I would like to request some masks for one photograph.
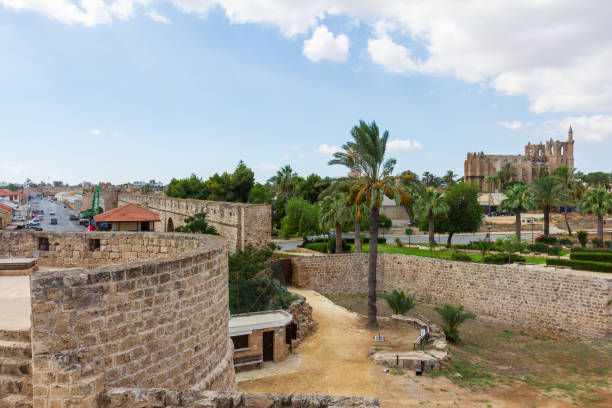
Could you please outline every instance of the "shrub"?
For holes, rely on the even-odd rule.
[[[463,306],[453,306],[445,303],[442,308],[438,307],[433,308],[440,314],[444,322],[443,330],[447,339],[451,342],[459,342],[459,333],[458,328],[461,323],[468,319],[475,319],[476,317],[475,313],[463,312]]]
[[[591,241],[594,246],[600,248],[604,247],[604,243],[598,238],[593,238],[592,241]]]
[[[326,245],[327,245],[327,252],[332,253],[332,254],[336,253],[336,239],[334,238],[329,238]],[[349,252],[351,248],[350,244],[344,239],[343,238],[341,243],[342,247],[342,251],[345,252]]]
[[[536,243],[529,245],[528,244],[528,248],[533,252],[540,253],[547,253],[548,251],[548,244],[547,244],[543,242],[536,242]]]
[[[577,237],[579,242],[582,247],[585,247],[587,243],[588,232],[581,230],[579,231],[577,231]]]
[[[325,242],[311,242],[313,243],[308,243],[304,246],[306,249],[313,250],[318,252],[327,253],[327,243]]]
[[[611,253],[610,249],[606,248],[595,248],[583,247],[585,248],[579,247],[575,247],[571,249],[572,253],[576,252],[580,252],[599,253]]]
[[[552,258],[548,258],[546,264],[549,265],[567,266],[574,270],[582,270],[599,272],[603,272],[612,273],[612,264],[605,262],[597,262],[589,261],[560,259]]]
[[[392,221],[389,217],[384,214],[379,214],[379,218],[378,223],[379,227],[383,229],[390,229],[392,226]]]
[[[355,242],[355,238],[345,238],[346,242],[348,242],[350,244],[354,244]],[[361,234],[361,242],[363,243],[367,242],[365,240],[365,235]]]
[[[535,242],[540,242],[548,244],[553,244],[558,243],[558,238],[553,236],[545,236],[541,235],[535,238]]]
[[[454,260],[464,262],[470,262],[473,260],[472,259],[467,253],[455,250],[456,251],[453,251],[451,255],[451,259]]]
[[[403,244],[401,240],[399,239],[401,238],[396,238],[394,242],[396,246],[400,248],[403,247]]]
[[[392,310],[396,314],[403,315],[411,309],[415,307],[416,305],[414,300],[416,295],[414,294],[411,296],[406,296],[403,292],[399,292],[395,290],[390,294],[385,293],[378,295],[381,298],[385,299]]]
[[[515,262],[526,262],[525,258],[519,255],[511,253],[512,254],[503,253],[494,254],[488,255],[484,257],[484,263],[491,264],[505,264]]]
[[[573,260],[600,262],[612,263],[612,252],[575,252],[570,254],[570,259]]]

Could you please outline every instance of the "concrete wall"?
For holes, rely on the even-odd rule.
[[[378,290],[386,291],[400,290],[407,294],[416,293],[418,300],[436,304],[450,303],[464,305],[468,310],[510,322],[564,330],[580,335],[603,337],[612,332],[612,311],[609,303],[612,297],[612,274],[555,269],[541,266],[509,265],[491,265],[475,263],[467,263],[386,253],[379,254],[378,273]],[[305,257],[293,258],[294,284],[298,287],[314,289],[324,293],[367,293],[367,253],[318,257]]]
[[[73,267],[68,269],[43,268],[31,275],[33,380],[34,407],[54,407],[93,406],[106,387],[171,387],[176,389],[231,390],[235,387],[232,358],[233,348],[228,332],[228,270],[226,241],[220,237],[199,235],[107,232],[103,233],[28,233],[0,233],[0,257],[17,242],[23,245],[22,256],[34,255],[33,245],[46,234],[51,245],[64,245],[71,248],[54,251],[54,255],[39,259],[48,266],[55,260]],[[103,258],[94,258],[85,248],[92,237],[98,237],[108,248],[99,252]],[[87,269],[92,261],[106,266]],[[133,257],[139,261],[116,263]]]
[[[184,199],[135,194],[119,194],[118,202],[119,206],[129,203],[134,203],[147,208],[160,216],[161,222],[155,224],[155,228],[161,228],[163,232],[170,232],[169,224],[175,228],[184,224],[184,218],[200,212],[207,212],[207,221],[216,228],[218,232],[228,240],[228,247],[231,252],[241,250],[248,246],[260,246],[271,240],[271,207],[266,204],[250,204]]]

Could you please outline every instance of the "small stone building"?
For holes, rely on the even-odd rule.
[[[270,361],[278,361],[284,358],[290,353],[292,340],[296,338],[297,328],[290,313],[283,310],[277,310],[234,315],[229,318],[229,334],[234,344],[234,359],[235,367],[244,367],[258,365]]]
[[[149,231],[154,231],[154,223],[160,221],[159,215],[147,209],[134,204],[130,203],[95,216],[94,215],[94,220],[97,224],[106,223],[110,225],[112,231],[130,231],[134,232]]]

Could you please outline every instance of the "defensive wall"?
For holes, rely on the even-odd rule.
[[[579,335],[601,337],[612,334],[612,274],[599,273],[520,264],[496,265],[450,261],[438,259],[394,254],[378,253],[377,288],[379,292],[398,290],[408,294],[415,293],[418,300],[439,305],[446,303],[463,305],[467,310],[510,322],[564,330]],[[347,294],[368,293],[368,254],[325,255],[292,258],[293,283],[296,287],[312,289],[328,294],[343,293]]]
[[[33,397],[33,407],[96,407],[104,391],[117,387],[192,389],[225,391],[234,389],[233,346],[228,334],[228,273],[226,240],[222,237],[180,234],[112,232],[66,233],[32,232],[0,232],[0,257],[37,257],[40,269],[30,275],[31,303],[31,333],[14,333],[20,341],[17,345],[1,345],[0,354],[13,352],[19,346],[19,357],[31,356],[31,371],[21,372],[23,378],[13,381],[11,389]]]
[[[227,239],[229,250],[233,252],[243,249],[248,246],[258,247],[270,241],[271,237],[271,207],[266,204],[251,204],[185,199],[136,194],[119,194],[118,199],[119,206],[129,203],[134,203],[145,207],[159,215],[161,219],[161,223],[155,223],[155,227],[165,232],[171,232],[178,226],[184,225],[184,218],[202,212],[207,213],[206,220],[217,229],[219,233]]]

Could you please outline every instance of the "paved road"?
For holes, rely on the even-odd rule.
[[[86,227],[79,225],[78,221],[72,221],[69,219],[70,215],[76,213],[68,207],[64,209],[64,204],[49,200],[34,200],[30,202],[33,210],[38,210],[40,209],[44,211],[43,217],[41,223],[43,230],[56,231],[84,231]],[[58,223],[55,226],[50,224],[50,218],[56,218]],[[50,215],[51,211],[55,213],[55,215]]]

